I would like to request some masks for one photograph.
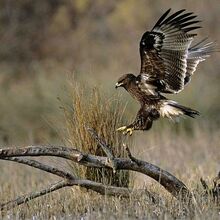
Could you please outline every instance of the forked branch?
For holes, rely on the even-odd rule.
[[[20,204],[30,200],[30,199],[38,197],[47,193],[64,187],[77,185],[97,192],[101,194],[113,195],[128,196],[132,191],[131,189],[109,186],[108,186],[92,181],[80,179],[69,173],[41,163],[39,161],[22,158],[28,156],[34,157],[43,156],[61,157],[72,161],[81,165],[92,167],[112,168],[114,171],[119,170],[129,170],[138,172],[146,175],[154,179],[176,198],[181,199],[191,198],[191,194],[190,192],[184,183],[168,172],[148,162],[137,159],[133,156],[128,148],[126,148],[129,158],[116,158],[112,153],[107,143],[99,137],[93,129],[89,129],[89,131],[98,142],[108,157],[103,157],[84,153],[71,147],[57,146],[32,146],[12,148],[6,148],[0,149],[0,159],[12,161],[25,164],[32,167],[51,173],[65,179],[62,182],[56,183],[41,191],[29,195],[25,197],[21,197],[9,203],[3,204],[0,206],[2,210],[6,207],[14,207],[15,204]]]
[[[67,187],[74,186],[79,186],[96,192],[103,195],[116,196],[127,197],[131,196],[132,193],[138,192],[127,188],[110,186],[105,185],[101,183],[98,183],[93,181],[82,179],[80,179],[69,173],[53,167],[51,166],[46,165],[37,161],[28,159],[12,157],[7,157],[3,160],[7,160],[20,163],[23,164],[42,170],[60,177],[64,178],[64,180],[60,181],[49,186],[39,191],[30,193],[26,195],[22,196],[19,197],[14,200],[1,204],[0,205],[0,210],[7,210],[15,207],[16,206],[20,205],[38,197],[42,196],[57,190],[69,186]],[[154,199],[153,195],[149,192],[146,189],[145,192],[149,197]]]
[[[120,170],[121,169],[131,170],[142,173],[152,178],[161,184],[165,189],[171,193],[174,197],[183,199],[191,197],[191,193],[183,182],[178,179],[173,175],[166,171],[148,162],[137,159],[133,156],[132,155],[128,147],[126,146],[125,145],[130,160],[121,158],[114,158],[111,153],[107,144],[102,138],[98,136],[94,129],[89,129],[89,131],[92,135],[99,143],[102,148],[108,157],[110,158],[109,163],[106,164],[107,166],[112,168],[113,170],[116,169]]]

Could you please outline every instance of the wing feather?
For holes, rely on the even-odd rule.
[[[188,33],[200,27],[193,25],[201,21],[195,20],[196,16],[192,12],[184,13],[185,9],[179,11],[169,16],[167,15],[170,13],[170,9],[165,12],[157,22],[153,28],[150,32],[145,32],[142,37],[140,43],[141,68],[140,75],[143,76],[143,80],[150,78],[155,77],[156,80],[160,80],[165,86],[167,91],[172,93],[176,93],[180,91],[184,88],[184,80],[186,76],[187,68],[187,60],[188,50],[193,39],[196,34],[194,33]]]
[[[203,61],[210,56],[210,54],[217,51],[215,48],[215,44],[212,42],[208,42],[207,44],[207,38],[204,39],[190,48],[189,49],[187,58],[187,62],[186,75],[184,80],[184,84],[187,85],[190,81],[192,76],[196,69],[198,64],[202,61]]]
[[[157,26],[161,25],[160,24],[165,18],[169,13],[171,10],[171,8],[167,10],[159,19],[155,25],[152,30]],[[181,10],[184,11],[184,10],[185,9]],[[170,17],[171,17],[171,16],[170,15]]]

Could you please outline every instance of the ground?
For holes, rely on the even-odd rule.
[[[12,210],[1,213],[5,219],[23,218],[46,219],[114,219],[140,219],[147,218],[149,219],[157,217],[162,218],[169,218],[183,217],[186,213],[182,204],[177,201],[156,182],[143,175],[133,173],[130,186],[139,189],[147,189],[155,194],[159,198],[154,204],[144,193],[139,197],[133,197],[126,199],[102,196],[92,192],[76,187],[63,189],[29,202],[28,204],[22,205]],[[194,127],[190,135],[185,131],[181,129],[177,133],[172,131],[172,127],[176,125],[171,124],[171,128],[166,128],[159,135],[157,131],[157,125],[150,132],[135,133],[134,147],[132,150],[137,157],[155,164],[170,172],[175,175],[180,179],[188,186],[190,190],[194,190],[197,197],[197,206],[194,219],[218,219],[219,215],[219,207],[210,201],[203,202],[199,180],[202,176],[211,186],[213,177],[217,175],[219,164],[219,157],[218,153],[219,145],[219,130],[207,131],[207,126]],[[28,192],[43,188],[56,180],[57,178],[37,170],[13,163],[14,162],[1,161],[1,170],[0,183],[1,201],[6,201]],[[67,170],[72,170],[65,161],[54,158],[50,159],[40,158],[45,162],[61,167]]]

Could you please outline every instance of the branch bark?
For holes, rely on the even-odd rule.
[[[0,205],[0,210],[9,209],[33,199],[64,187],[77,185],[94,191],[101,194],[117,196],[129,197],[133,191],[131,189],[120,187],[109,186],[96,182],[84,179],[80,179],[69,173],[59,169],[39,162],[34,160],[22,158],[28,156],[34,157],[45,156],[51,156],[64,158],[75,162],[81,165],[92,167],[106,168],[110,168],[114,171],[119,170],[129,170],[138,172],[146,175],[154,179],[160,184],[177,199],[185,200],[193,197],[192,195],[184,183],[168,172],[148,162],[135,158],[127,147],[126,148],[129,158],[115,158],[108,144],[101,138],[98,135],[93,129],[87,129],[100,145],[104,151],[107,157],[103,157],[84,153],[71,147],[57,146],[32,146],[12,148],[4,148],[0,149],[0,159],[7,160],[27,165],[53,174],[63,178],[63,180],[51,185],[40,191],[31,193],[27,195],[19,197],[16,199]],[[152,198],[154,198],[151,193],[146,190],[144,191]]]
[[[114,159],[115,159],[115,158],[111,149],[105,141],[106,140],[101,139],[95,131],[95,130],[91,128],[87,128],[87,129],[94,139],[98,142],[108,158],[108,162],[110,167],[112,168],[114,173],[116,173],[117,168],[117,164]]]
[[[69,173],[53,167],[44,164],[37,161],[28,159],[12,157],[6,157],[2,160],[7,160],[11,161],[16,162],[30,166],[47,172],[58,176],[64,178],[64,180],[58,182],[51,185],[40,191],[30,193],[19,197],[14,200],[1,204],[0,205],[0,210],[8,210],[22,204],[34,199],[52,192],[65,187],[75,186],[76,185],[96,192],[103,195],[116,196],[127,197],[131,196],[132,193],[136,194],[137,190],[128,189],[128,188],[109,186],[103,184],[88,180],[83,179],[79,179],[73,175]],[[146,189],[145,192],[152,200],[155,200],[154,196],[149,192]]]
[[[69,179],[74,179],[77,178],[73,175],[67,172],[54,167],[50,166],[47,165],[42,163],[35,160],[27,159],[23,158],[11,157],[5,157],[7,158],[3,158],[3,160],[6,160],[23,164],[39,169],[58,176],[62,178]]]
[[[107,157],[102,157],[84,153],[79,151],[79,150],[62,146],[26,146],[28,147],[8,148],[0,149],[0,159],[4,159],[12,157],[17,157],[32,156],[36,157],[41,156],[52,156],[65,158],[85,166],[99,167],[112,168],[112,164]],[[157,166],[142,160],[137,159],[118,158],[114,158],[114,163],[116,164],[117,170],[129,170],[138,172],[146,175],[152,178],[162,185],[165,189],[178,199],[187,197],[191,195],[190,191],[188,189],[184,183],[178,179],[173,175]],[[138,160],[138,164],[136,161]]]
[[[184,183],[178,179],[173,175],[162,169],[156,166],[145,161],[142,161],[134,157],[131,153],[128,147],[125,146],[129,157],[131,161],[129,161],[129,162],[125,159],[120,160],[120,158],[114,158],[114,157],[107,143],[100,137],[98,135],[94,129],[89,128],[88,130],[90,133],[97,141],[100,145],[106,154],[109,159],[107,166],[109,166],[114,170],[112,171],[116,171],[116,169],[121,169],[132,170],[138,172],[140,172],[152,178],[158,182],[175,197],[177,198],[178,197],[182,199],[188,198],[192,196],[190,192]]]

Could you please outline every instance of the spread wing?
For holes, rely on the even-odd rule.
[[[153,28],[150,32],[145,32],[142,37],[140,43],[141,68],[140,75],[143,81],[158,80],[164,85],[167,92],[176,93],[180,91],[184,88],[184,80],[186,76],[187,68],[187,56],[189,47],[193,39],[196,34],[190,32],[201,27],[193,25],[200,21],[193,19],[197,17],[191,13],[184,13],[185,10],[181,10],[169,16],[168,15],[171,9],[169,9],[157,22]]]

